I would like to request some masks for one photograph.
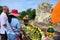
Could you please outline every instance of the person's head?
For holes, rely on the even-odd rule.
[[[14,9],[10,12],[8,19],[9,23],[11,23],[11,19],[14,18],[18,17],[19,16],[20,16],[18,12],[18,10]]]
[[[7,13],[8,11],[8,7],[7,6],[3,6],[3,12]]]

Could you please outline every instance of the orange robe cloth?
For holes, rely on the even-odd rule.
[[[60,0],[59,0],[52,12],[52,16],[51,17],[53,25],[54,24],[58,23],[59,21],[60,23]]]

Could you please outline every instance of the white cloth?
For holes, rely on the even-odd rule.
[[[5,30],[6,31],[8,30],[2,25],[6,24],[7,18],[8,20],[6,13],[2,12],[0,16],[1,27],[0,30],[0,34],[5,34]]]

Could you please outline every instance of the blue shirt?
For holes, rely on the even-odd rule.
[[[20,21],[16,18],[12,18],[11,23],[12,28],[14,29],[14,33],[12,30],[8,21],[7,22],[7,34],[17,34],[21,33],[17,30],[21,29]]]

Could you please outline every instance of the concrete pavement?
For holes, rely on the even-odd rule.
[[[0,36],[0,40],[1,40],[1,34]]]

